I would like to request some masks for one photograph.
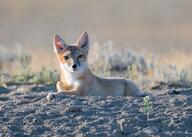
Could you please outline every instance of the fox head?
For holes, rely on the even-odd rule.
[[[83,72],[87,69],[87,59],[89,47],[89,43],[88,34],[85,32],[84,32],[77,41],[76,44],[69,44],[71,45],[66,44],[62,38],[58,35],[55,35],[53,40],[54,50],[58,59],[59,63],[60,66],[62,71],[79,76],[81,76]]]

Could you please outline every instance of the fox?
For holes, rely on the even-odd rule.
[[[133,82],[127,79],[121,78],[105,78],[99,77],[92,73],[88,65],[89,42],[88,32],[83,32],[75,44],[66,44],[62,37],[57,34],[55,34],[53,39],[54,51],[60,67],[60,79],[56,84],[57,93],[61,93],[62,92],[66,94],[72,95],[87,96],[146,96],[146,93],[141,91]]]

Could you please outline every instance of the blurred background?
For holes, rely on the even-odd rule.
[[[15,1],[9,0],[0,0],[0,48],[1,52],[0,59],[0,68],[1,72],[7,72],[12,73],[20,70],[20,66],[24,67],[29,66],[31,70],[35,71],[43,67],[58,68],[53,51],[52,39],[54,34],[57,33],[61,35],[67,43],[74,43],[83,31],[87,31],[90,37],[91,43],[90,41],[91,46],[95,46],[100,49],[92,50],[90,59],[93,65],[96,54],[98,54],[98,61],[102,54],[109,54],[109,52],[117,51],[121,54],[127,51],[129,56],[131,52],[144,56],[149,55],[156,59],[161,59],[163,63],[171,64],[178,63],[188,65],[190,55],[192,51],[192,0],[187,0],[183,1],[179,0],[123,0],[119,1],[115,0],[107,0],[103,1],[99,0],[85,0],[81,1],[73,0],[41,0],[37,1],[27,0],[19,0]],[[118,58],[114,61],[118,62]],[[103,51],[107,47],[109,48]],[[119,51],[116,49],[122,49]],[[111,59],[106,60],[110,61]]]

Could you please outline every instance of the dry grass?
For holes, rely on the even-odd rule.
[[[171,51],[170,53],[162,56],[157,59],[157,61],[160,62],[158,63],[162,65],[162,64],[166,66],[169,65],[175,65],[177,68],[178,69],[180,70],[188,67],[192,64],[192,59],[191,61],[192,55],[192,54],[184,52],[180,51],[182,52],[176,51]]]
[[[89,62],[91,70],[98,75],[103,76],[120,76],[128,78],[133,80],[143,88],[147,89],[152,86],[154,82],[158,81],[171,82],[180,82],[191,83],[192,79],[192,64],[191,55],[186,53],[177,51],[173,51],[168,54],[159,56],[155,56],[150,53],[146,52],[140,53],[136,53],[130,50],[118,49],[113,42],[109,41],[108,42],[101,44],[97,42],[93,43],[90,51],[89,58]],[[1,46],[1,50],[3,50],[3,54],[1,54],[0,61],[1,84],[3,81],[9,83],[22,83],[26,82],[31,83],[48,83],[55,82],[58,78],[58,74],[59,70],[58,66],[57,61],[53,52],[52,48],[29,48],[31,49],[24,48],[20,45],[16,45],[14,49],[11,50]],[[5,75],[7,78],[7,74],[9,74],[9,80],[5,80]]]

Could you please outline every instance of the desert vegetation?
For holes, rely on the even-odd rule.
[[[185,84],[188,85],[191,83],[192,77],[192,61],[189,59],[190,55],[186,53],[177,51],[170,52],[169,54],[163,55],[154,55],[151,53],[146,51],[140,52],[135,52],[130,49],[126,48],[117,48],[117,45],[112,42],[113,41],[109,41],[104,43],[94,42],[91,45],[89,56],[89,65],[91,70],[96,74],[100,76],[106,77],[125,77],[134,81],[140,86],[144,89],[150,89],[157,82]],[[26,84],[24,83],[33,84],[53,84],[58,80],[59,76],[59,70],[57,62],[52,49],[52,45],[51,44],[49,50],[45,49],[30,49],[25,48],[21,45],[16,45],[13,49],[7,48],[4,46],[0,46],[2,53],[0,56],[0,75],[1,85],[20,84]]]
[[[8,0],[4,1],[0,0],[0,108],[0,137],[8,136],[72,136],[85,137],[96,136],[120,137],[124,136],[135,137],[170,137],[174,136],[179,137],[192,137],[192,57],[191,53],[192,49],[192,39],[191,0],[164,0],[160,1],[148,0],[142,0],[136,1],[132,0],[120,1],[115,0],[103,1],[92,1],[88,0],[80,1],[50,1],[44,0],[38,1],[30,1],[22,0],[15,2]],[[90,37],[90,49],[88,61],[89,66],[93,73],[101,77],[124,77],[131,80],[137,84],[139,88],[149,93],[149,96],[143,97],[117,97],[109,96],[105,97],[95,96],[83,96],[67,95],[63,93],[56,94],[55,82],[59,79],[60,70],[53,50],[52,39],[55,32],[64,37],[65,43],[73,43],[83,31],[87,31]]]
[[[44,47],[40,48],[27,48],[22,45],[16,45],[12,48],[4,46],[0,47],[2,54],[0,54],[0,136],[86,136],[138,136],[192,136],[191,124],[192,86],[192,62],[190,59],[191,55],[181,51],[173,51],[166,54],[155,55],[151,52],[147,51],[137,52],[127,48],[118,48],[117,44],[110,41],[103,43],[97,42],[92,42],[88,60],[90,68],[95,74],[104,77],[124,77],[133,81],[142,89],[150,93],[151,95],[143,98],[131,97],[99,97],[87,96],[83,97],[74,95],[56,94],[55,84],[59,77],[60,72],[51,43],[48,49]],[[47,99],[50,94],[55,95],[53,99]]]

